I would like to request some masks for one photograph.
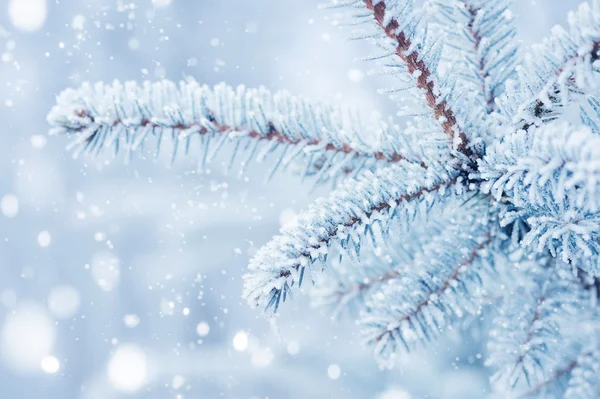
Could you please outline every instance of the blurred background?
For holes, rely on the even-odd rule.
[[[325,311],[310,309],[308,298],[299,294],[280,316],[268,321],[240,299],[242,279],[249,257],[311,201],[328,191],[328,186],[312,190],[311,182],[301,183],[296,176],[280,174],[264,185],[266,166],[255,163],[243,177],[222,172],[225,158],[214,161],[208,170],[198,174],[194,157],[181,158],[171,167],[166,160],[137,160],[126,166],[120,158],[112,162],[89,159],[74,160],[65,150],[67,138],[47,136],[46,116],[60,90],[88,81],[182,79],[188,76],[209,84],[221,82],[288,90],[316,99],[354,105],[365,111],[394,115],[393,104],[375,91],[383,82],[365,76],[371,66],[354,60],[372,52],[368,45],[346,41],[347,33],[331,26],[333,12],[317,10],[318,0],[0,0],[0,290],[0,398],[102,399],[123,398],[354,398],[397,399],[424,398],[483,398],[488,391],[487,372],[480,359],[484,350],[478,340],[452,337],[403,359],[393,371],[381,371],[356,337],[357,329],[350,320],[332,321]],[[524,47],[542,38],[553,24],[566,22],[567,11],[578,5],[576,0],[517,0],[514,10]]]

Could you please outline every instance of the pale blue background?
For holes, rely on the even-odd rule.
[[[174,0],[170,6],[154,10],[151,0],[123,1],[136,4],[134,20],[118,10],[118,0],[48,0],[48,13],[44,28],[32,33],[21,32],[10,23],[5,0],[0,5],[0,23],[10,34],[0,40],[0,53],[9,39],[17,44],[12,54],[20,69],[11,62],[0,62],[0,196],[13,192],[20,200],[20,213],[12,219],[0,215],[0,293],[14,300],[0,305],[0,324],[24,302],[46,307],[50,290],[65,283],[79,290],[82,305],[73,319],[56,321],[56,342],[52,352],[62,364],[58,374],[18,372],[0,356],[0,398],[178,398],[302,398],[403,398],[399,395],[377,396],[388,389],[404,390],[415,398],[481,398],[487,388],[486,372],[476,355],[483,349],[472,343],[445,341],[432,352],[417,353],[412,363],[387,373],[379,371],[367,350],[360,348],[352,322],[332,323],[326,314],[309,309],[306,297],[296,296],[296,306],[286,307],[274,328],[240,299],[242,274],[253,251],[278,231],[280,213],[286,209],[300,210],[327,188],[308,194],[309,184],[300,189],[297,177],[282,174],[264,186],[265,167],[250,168],[247,181],[223,174],[220,162],[214,164],[209,175],[192,175],[193,159],[181,160],[172,168],[165,167],[165,161],[137,161],[125,168],[120,160],[100,169],[90,160],[73,160],[64,150],[66,139],[53,136],[42,149],[32,147],[31,136],[47,134],[46,114],[60,90],[89,80],[181,78],[186,74],[209,84],[222,82],[283,88],[318,99],[337,101],[393,114],[393,104],[375,92],[382,83],[368,77],[357,83],[347,78],[350,68],[366,72],[371,66],[353,60],[372,51],[367,45],[346,41],[346,33],[330,26],[332,13],[319,11],[315,0]],[[122,343],[136,344],[147,353],[151,373],[148,384],[134,395],[119,394],[106,382],[105,369],[112,351]],[[525,45],[541,39],[553,24],[566,22],[566,11],[576,6],[576,0],[517,1],[518,28]],[[86,267],[97,253],[107,253],[121,259],[120,284],[110,292],[102,291]],[[231,338],[242,329],[275,355],[271,364],[264,368],[253,367],[251,351],[234,352]],[[85,40],[80,42],[70,24],[76,15],[85,16]],[[202,344],[190,345],[198,340],[194,327],[203,320],[212,328]],[[122,316],[134,313],[140,317],[140,324],[131,330],[124,325]],[[48,248],[38,246],[37,234],[48,229],[53,240]],[[161,300],[175,301],[174,315],[161,315]],[[327,368],[337,363],[343,373],[337,381],[328,378]],[[184,387],[174,391],[171,383],[175,374],[186,378]],[[301,349],[295,357],[288,354],[285,346],[295,340]],[[104,232],[112,245],[94,239],[97,232]],[[140,43],[137,51],[129,48],[132,37]],[[87,218],[79,220],[76,212],[86,212]],[[191,310],[188,316],[181,314],[185,306]],[[102,216],[91,216],[95,208]]]

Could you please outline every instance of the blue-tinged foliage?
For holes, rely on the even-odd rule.
[[[489,207],[487,199],[476,193],[466,199],[461,195],[455,195],[445,198],[442,206],[433,207],[422,223],[406,225],[401,222],[394,222],[386,239],[377,241],[375,246],[368,242],[363,247],[359,257],[345,257],[333,260],[331,266],[322,277],[317,279],[315,288],[311,294],[314,305],[330,307],[336,316],[348,311],[351,316],[356,316],[366,309],[366,303],[374,296],[379,294],[384,286],[405,280],[417,271],[421,271],[424,265],[418,262],[427,261],[422,256],[425,248],[435,247],[440,237],[452,238],[463,229],[469,230],[474,223],[478,226],[488,225],[488,219],[495,217],[492,209],[489,216],[483,216],[485,221],[475,220],[485,214],[485,207]]]
[[[480,165],[480,176],[485,180],[481,190],[492,194],[498,200],[507,199],[519,208],[506,213],[503,223],[507,224],[522,218],[530,228],[521,243],[541,253],[547,250],[554,256],[560,256],[563,260],[594,275],[599,275],[600,229],[600,137],[586,127],[575,127],[564,124],[553,124],[538,129],[520,130],[504,139],[489,150]]]
[[[182,82],[178,85],[167,80],[155,83],[145,82],[139,86],[135,82],[104,84],[84,84],[77,89],[69,89],[61,94],[47,119],[53,127],[51,133],[75,136],[71,147],[78,153],[97,154],[112,147],[115,152],[124,150],[129,158],[154,136],[157,154],[164,145],[164,140],[171,140],[172,160],[180,154],[194,151],[201,166],[212,158],[226,144],[233,149],[230,162],[238,155],[243,169],[253,158],[261,160],[271,153],[276,160],[270,174],[295,162],[303,163],[303,176],[315,176],[317,182],[340,176],[356,175],[385,163],[407,160],[421,163],[432,157],[438,158],[443,149],[436,141],[404,134],[398,126],[382,120],[376,120],[369,124],[363,123],[356,112],[323,104],[313,103],[285,92],[272,93],[265,88],[249,89],[242,86],[234,88],[221,84],[211,88],[192,81]]]
[[[362,240],[366,237],[375,243],[378,236],[385,239],[393,222],[398,221],[406,226],[413,221],[426,217],[429,209],[447,196],[460,191],[460,179],[455,173],[451,174],[440,168],[427,168],[406,162],[401,162],[396,165],[363,175],[358,181],[349,181],[341,185],[326,198],[319,200],[299,217],[295,225],[285,229],[268,244],[259,250],[249,265],[250,273],[245,277],[244,296],[251,304],[276,308],[286,299],[288,291],[295,285],[301,285],[306,273],[316,263],[319,269],[325,265],[332,246],[351,256],[359,257]]]
[[[583,105],[581,108],[580,116],[582,124],[590,127],[594,134],[600,135],[600,101],[596,97],[592,96],[588,96],[588,103],[592,111],[592,115],[588,114],[588,113]]]
[[[515,67],[518,62],[518,49],[513,17],[510,10],[512,0],[491,1],[487,0],[439,0],[434,2],[439,12],[445,33],[448,37],[446,46],[453,73],[457,74],[460,84],[470,84],[477,96],[477,105],[483,115],[492,113],[496,106],[494,100],[503,92],[505,83],[514,73]]]
[[[581,353],[573,364],[573,368],[569,381],[568,388],[565,393],[565,399],[595,399],[600,397],[600,387],[598,383],[600,376],[600,351],[597,346],[597,337],[592,337],[592,344],[587,345],[586,349]]]
[[[547,376],[551,375],[561,368],[567,361],[575,356],[577,349],[573,335],[577,332],[570,331],[572,323],[580,321],[589,312],[590,300],[589,295],[569,269],[554,261],[547,265],[543,260],[536,260],[519,262],[514,273],[518,276],[505,290],[503,302],[493,323],[488,346],[489,354],[486,364],[497,369],[492,379],[499,391],[525,386],[529,388],[543,382]]]
[[[597,85],[594,62],[599,59],[600,39],[600,3],[596,0],[590,3],[584,1],[576,11],[569,13],[569,31],[557,25],[552,31],[552,34],[540,44],[532,47],[531,53],[526,56],[523,63],[516,69],[517,79],[507,84],[505,94],[496,99],[505,126],[513,130],[535,126],[557,119],[560,115],[561,108],[569,102],[569,92],[585,90]]]
[[[412,117],[404,130],[389,121],[365,125],[351,112],[312,103],[289,94],[224,86],[210,88],[193,83],[87,85],[63,93],[49,117],[54,133],[74,135],[76,148],[94,154],[111,145],[132,152],[151,135],[172,137],[175,149],[198,137],[208,158],[228,142],[235,154],[245,148],[246,162],[256,155],[260,159],[279,148],[275,168],[302,160],[306,175],[314,175],[317,182],[353,175],[299,216],[296,225],[288,227],[257,252],[244,279],[244,297],[254,306],[275,310],[308,278],[327,268],[316,290],[317,303],[331,306],[337,314],[348,306],[361,323],[363,336],[382,365],[390,366],[397,355],[434,339],[471,313],[493,321],[487,364],[497,369],[493,380],[503,398],[513,389],[521,397],[597,398],[600,390],[598,349],[588,344],[600,333],[597,304],[600,270],[600,117],[597,62],[600,58],[600,1],[584,2],[569,17],[569,30],[558,27],[517,66],[517,47],[509,0],[465,0],[426,2],[422,9],[411,0],[334,0],[331,6],[350,10],[349,24],[360,30],[354,37],[373,41],[380,53],[368,58],[379,63],[378,73],[391,75],[394,83],[388,91],[400,104],[399,114]],[[587,93],[590,105],[581,110],[581,125],[553,122],[561,116],[561,108],[577,97],[570,93]],[[452,62],[444,74],[441,63]],[[447,36],[439,34],[440,23]]]
[[[398,276],[388,281],[370,294],[360,318],[363,339],[373,350],[376,358],[382,367],[393,366],[397,354],[415,349],[420,343],[427,343],[443,333],[467,314],[480,315],[487,300],[482,294],[483,284],[501,261],[494,256],[501,255],[493,247],[497,241],[493,218],[484,202],[470,209],[467,205],[463,210],[455,212],[446,227],[432,235],[430,241],[413,245],[412,258],[398,272]],[[404,238],[399,233],[397,240]],[[445,204],[451,206],[457,202]]]

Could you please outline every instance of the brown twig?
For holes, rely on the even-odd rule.
[[[559,379],[568,374],[578,365],[578,360],[573,360],[567,364],[562,368],[554,372],[550,378],[535,386],[530,390],[524,393],[517,398],[519,399],[523,399],[531,397],[536,396],[540,393],[549,385],[558,381]]]
[[[443,284],[438,288],[430,293],[419,303],[416,306],[413,310],[399,319],[399,322],[408,321],[418,315],[424,307],[431,303],[432,297],[437,296],[439,297],[446,289],[448,289],[453,281],[457,280],[458,276],[462,273],[464,268],[472,264],[478,256],[478,252],[487,246],[492,242],[492,236],[488,233],[485,240],[475,248],[472,251],[468,258],[463,261],[454,268],[452,275],[445,279]],[[398,328],[385,330],[374,339],[375,342],[380,342],[387,334],[392,335]]]
[[[456,184],[458,180],[456,178],[439,183],[429,188],[422,187],[417,191],[415,193],[402,195],[395,199],[394,204],[398,205],[403,202],[407,202],[418,199],[426,194],[438,191],[442,189]],[[337,235],[340,226],[347,227],[353,226],[359,223],[361,220],[357,215],[349,218],[346,222],[339,224],[330,232],[324,237],[319,240],[316,244],[309,246],[302,253],[298,254],[309,259],[311,255],[309,250],[316,249],[328,244],[331,239]],[[381,202],[370,207],[368,211],[363,214],[369,219],[374,213],[384,211],[391,208],[390,202]],[[288,268],[280,272],[279,277],[288,277],[292,274]],[[294,266],[291,267],[297,269],[300,267],[300,262]]]
[[[320,141],[315,139],[311,140],[293,139],[291,137],[281,133],[272,122],[268,122],[268,133],[264,134],[255,130],[221,124],[213,117],[208,119],[214,128],[210,129],[198,122],[187,124],[178,123],[168,126],[162,125],[145,118],[140,121],[138,126],[142,128],[148,128],[152,129],[159,128],[167,128],[179,132],[183,132],[190,129],[196,128],[199,135],[215,133],[227,134],[233,132],[245,131],[248,137],[258,140],[271,141],[289,145],[295,145],[303,142],[308,146],[319,145]],[[389,155],[380,151],[369,153],[358,151],[349,144],[343,143],[339,146],[332,143],[327,143],[324,147],[326,151],[348,154],[352,154],[355,158],[364,157],[371,158],[392,163],[396,163],[407,159],[399,153],[393,153]],[[92,124],[96,123],[94,116],[90,114],[85,110],[82,109],[75,112],[76,116],[80,118],[88,118]],[[117,119],[109,126],[111,129],[121,125],[126,127],[124,123],[121,119]],[[81,127],[69,130],[76,133],[85,130],[86,126]],[[87,142],[93,141],[99,129],[87,138]]]
[[[366,8],[372,11],[377,24],[383,29],[386,35],[397,43],[396,50],[396,55],[406,63],[408,71],[412,76],[419,75],[416,78],[416,86],[425,91],[425,98],[428,105],[432,110],[434,114],[434,118],[439,122],[443,130],[451,139],[452,143],[457,135],[460,140],[457,149],[464,154],[470,157],[473,155],[472,151],[468,146],[468,142],[466,134],[460,130],[454,112],[449,106],[446,100],[440,101],[438,96],[434,93],[434,82],[431,80],[432,72],[420,57],[419,51],[411,51],[409,54],[409,49],[412,44],[403,31],[398,31],[400,24],[394,17],[384,27],[384,22],[386,18],[386,5],[384,1],[379,1],[375,6],[373,0],[364,0]]]

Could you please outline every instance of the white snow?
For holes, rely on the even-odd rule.
[[[248,345],[248,335],[245,331],[240,331],[234,336],[233,341],[233,345],[235,350],[241,352],[245,351],[247,349]]]
[[[51,352],[54,345],[56,332],[54,323],[45,309],[37,304],[30,303],[18,306],[14,312],[8,314],[5,318],[0,337],[3,358],[6,365],[18,372],[34,372],[40,370],[40,362]]]
[[[46,137],[42,135],[33,135],[30,140],[31,140],[32,147],[36,149],[41,149],[46,145],[47,141]]]
[[[341,370],[339,365],[337,364],[332,364],[328,367],[327,371],[328,377],[332,380],[336,380],[340,377],[341,373]]]
[[[208,335],[210,330],[210,326],[206,322],[202,322],[197,325],[196,330],[197,334],[201,337],[204,337]]]
[[[10,218],[17,216],[19,211],[19,201],[18,197],[13,194],[6,194],[1,198],[0,203],[0,209],[3,215]]]
[[[15,27],[25,31],[35,31],[41,29],[45,22],[47,15],[47,11],[46,0],[11,0],[8,4],[8,13],[11,21]]]
[[[281,228],[285,228],[292,227],[296,226],[297,222],[297,214],[294,210],[290,208],[285,208],[287,209],[282,210],[279,217],[279,221]]]
[[[274,355],[270,349],[266,348],[261,348],[252,353],[251,361],[254,366],[258,368],[263,368],[268,366],[274,360]]]
[[[300,351],[300,346],[298,342],[294,340],[293,340],[289,342],[288,343],[286,347],[288,353],[293,356],[298,354]]]
[[[45,373],[50,374],[54,374],[59,371],[60,367],[60,363],[56,357],[52,356],[46,356],[41,360],[40,364],[41,368]]]
[[[365,75],[363,71],[359,69],[350,69],[347,74],[348,78],[351,82],[357,83],[363,80]]]
[[[160,8],[165,7],[171,4],[173,0],[152,0],[153,5],[156,7]]]
[[[137,392],[147,381],[147,360],[146,355],[142,349],[136,346],[132,345],[130,346],[122,346],[117,349],[109,361],[107,369],[108,378],[112,386],[117,390],[125,392]]]
[[[140,322],[140,317],[135,314],[128,314],[123,317],[124,324],[129,328],[135,328]]]
[[[51,241],[51,237],[50,233],[46,230],[39,232],[37,238],[38,244],[42,247],[47,247],[50,245]]]
[[[105,291],[112,291],[118,284],[120,280],[120,263],[119,259],[108,253],[99,253],[101,254],[96,254],[92,260],[91,269],[92,276],[100,288]]]
[[[78,291],[74,287],[67,285],[61,285],[53,288],[49,295],[48,302],[48,306],[52,314],[59,319],[68,319],[74,316],[79,309],[80,303],[80,296]]]

